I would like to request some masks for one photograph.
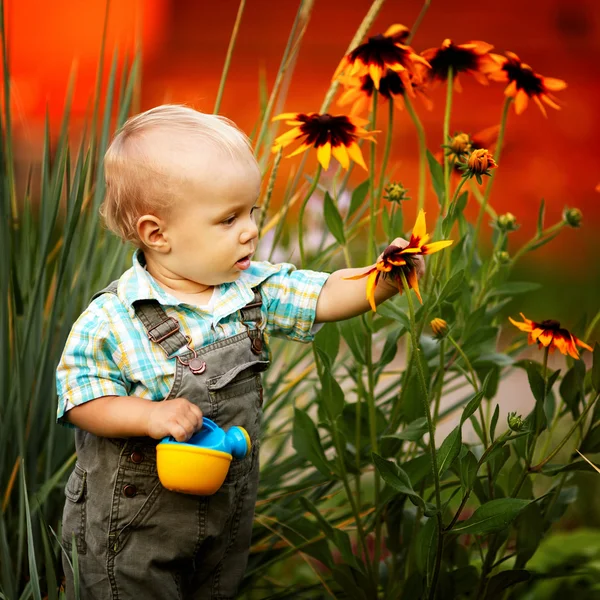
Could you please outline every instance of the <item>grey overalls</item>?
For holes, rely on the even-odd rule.
[[[253,300],[239,311],[247,331],[192,351],[175,318],[168,318],[158,302],[151,300],[137,301],[134,306],[150,340],[158,344],[176,364],[174,383],[165,401],[181,396],[199,406],[204,415],[226,429],[233,425],[244,426],[250,435],[253,450],[246,458],[232,461],[225,483],[215,495],[202,497],[168,491],[159,482],[156,469],[156,440],[145,438],[116,439],[99,437],[79,429],[75,431],[77,462],[65,488],[66,502],[63,517],[63,542],[68,552],[74,535],[79,556],[81,600],[161,599],[233,599],[245,571],[250,543],[259,472],[258,458],[262,400],[261,372],[269,367],[268,352],[260,327],[261,313],[261,293],[256,287]],[[73,574],[67,562],[63,560],[67,581],[67,598],[73,598]],[[105,292],[116,293],[116,281],[93,297]],[[187,346],[188,350],[174,358],[175,352]]]

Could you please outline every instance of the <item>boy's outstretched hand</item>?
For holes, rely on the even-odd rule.
[[[315,323],[348,319],[371,309],[366,292],[366,282],[364,278],[358,279],[347,279],[358,276],[364,276],[374,269],[376,265],[372,265],[368,267],[343,269],[336,271],[330,275],[323,288],[318,299]],[[374,292],[376,304],[380,304],[398,292],[398,287],[396,282],[389,280],[385,277],[380,277]],[[415,256],[413,260],[419,280],[425,273],[425,264],[422,256]],[[397,237],[389,244],[402,248],[406,247],[409,242],[403,238]],[[380,261],[383,256],[383,252],[376,260]]]
[[[173,436],[178,442],[186,441],[197,431],[202,427],[202,421],[203,417],[202,412],[196,405],[184,398],[175,398],[175,399],[153,403],[148,414],[148,421],[147,428],[148,436],[158,440],[169,435]]]

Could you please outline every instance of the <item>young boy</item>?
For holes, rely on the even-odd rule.
[[[137,246],[132,267],[95,298],[73,326],[57,370],[58,421],[75,426],[77,462],[67,483],[62,540],[68,552],[76,540],[82,599],[232,599],[244,574],[249,548],[259,472],[258,456],[262,397],[260,373],[269,366],[266,333],[304,342],[312,341],[314,324],[349,318],[369,310],[364,280],[343,280],[365,269],[343,269],[330,274],[295,269],[292,265],[252,261],[258,239],[254,216],[261,175],[247,139],[230,121],[182,106],[160,106],[130,119],[116,135],[107,152],[104,163],[107,191],[101,211],[110,230]],[[249,432],[253,449],[248,457],[233,461],[223,486],[213,496],[201,497],[169,491],[161,486],[156,473],[156,443],[168,434],[183,442],[202,426],[203,415],[225,428],[239,424]],[[397,292],[391,282],[381,280],[375,293],[379,304]],[[68,597],[73,597],[73,574],[65,559]],[[407,242],[398,238],[394,243],[403,247]]]

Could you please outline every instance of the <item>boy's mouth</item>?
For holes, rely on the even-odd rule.
[[[245,270],[249,268],[251,264],[252,253],[251,253],[237,261],[235,264],[236,267],[241,270]]]

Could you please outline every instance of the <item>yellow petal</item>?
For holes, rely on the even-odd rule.
[[[364,161],[361,150],[357,143],[353,142],[347,149],[348,154],[352,160],[366,170],[368,170]]]
[[[280,145],[285,146],[292,142],[295,139],[303,135],[302,131],[299,127],[295,127],[287,132],[283,133],[274,140],[274,145]]]
[[[295,150],[286,156],[286,158],[292,157],[297,155],[307,150],[312,147],[310,144],[304,143]]]
[[[553,332],[544,330],[537,337],[537,341],[541,343],[546,347],[549,346],[553,339]],[[533,333],[535,339],[535,330]]]
[[[531,332],[531,324],[518,322],[514,320],[510,317],[508,317],[509,321],[519,329],[522,331],[527,332]],[[532,340],[530,343],[534,342]]]
[[[423,304],[422,298],[420,292],[418,283],[418,279],[416,269],[411,269],[408,273],[407,277],[407,281],[409,285],[415,292],[421,304]]]
[[[576,344],[588,350],[589,351],[593,352],[593,348],[581,340],[580,340],[573,335],[572,336]]]
[[[374,87],[379,91],[380,80],[382,76],[382,68],[374,64],[369,64],[369,73],[373,81]]]
[[[517,92],[515,99],[515,110],[516,114],[522,114],[526,108],[528,103],[528,94],[522,89]]]
[[[427,255],[432,254],[440,250],[453,244],[453,240],[442,240],[444,241],[433,242],[429,244],[422,246],[422,251],[423,255]]]
[[[331,156],[331,144],[328,142],[321,146],[317,150],[317,158],[319,162],[322,166],[324,170],[327,170],[329,167]]]
[[[373,268],[368,271],[362,274],[353,276],[343,277],[344,280],[355,280],[360,279],[366,277],[372,273],[377,271],[377,269]]]
[[[272,121],[276,121],[289,119],[296,120],[298,116],[299,113],[281,113],[272,119]]]
[[[412,236],[422,238],[426,235],[426,229],[425,212],[421,209],[418,215],[414,226],[412,232]]]
[[[371,307],[374,312],[376,312],[375,291],[380,274],[380,271],[374,271],[369,274],[366,287],[366,292],[367,298]]]
[[[344,145],[340,145],[338,146],[333,146],[332,149],[333,156],[336,158],[342,167],[347,170],[350,163],[348,154]]]

